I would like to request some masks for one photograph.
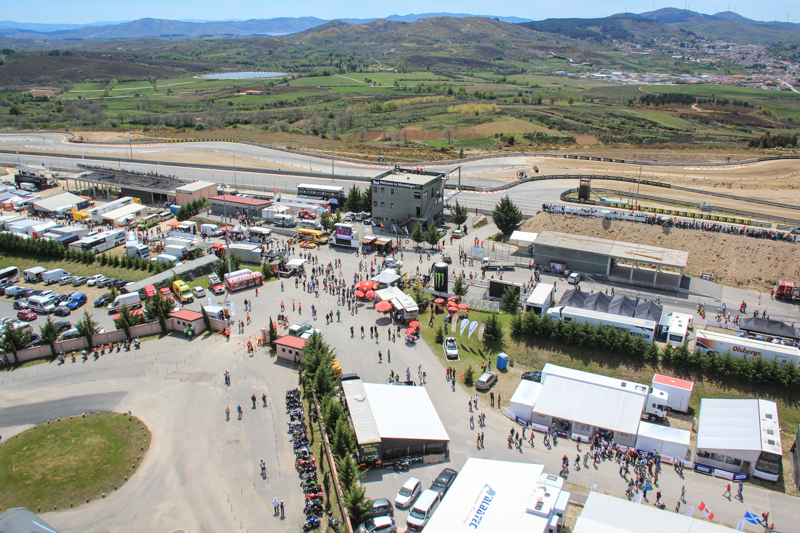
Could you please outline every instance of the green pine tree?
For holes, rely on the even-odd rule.
[[[418,244],[424,241],[426,237],[426,235],[419,221],[417,221],[410,234],[411,239]]]
[[[514,230],[518,228],[524,217],[520,209],[512,202],[508,196],[504,196],[498,203],[493,210],[492,217],[494,222],[498,229],[505,235],[510,235]]]
[[[466,222],[468,218],[468,210],[466,206],[459,204],[457,199],[451,214],[451,221],[458,226],[460,226]]]

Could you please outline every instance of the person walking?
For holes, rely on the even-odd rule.
[[[382,363],[382,354],[380,350],[378,353],[379,361],[379,363]]]
[[[743,485],[742,481],[739,481],[738,486],[736,498],[743,502]]]
[[[727,497],[730,502],[731,496],[731,487],[730,483],[727,483],[726,488],[722,496],[725,497]]]
[[[658,507],[661,499],[662,497],[662,492],[660,491],[658,491],[656,495],[656,500],[654,504],[654,505]]]
[[[490,403],[491,407],[494,407],[494,391],[490,392]]]
[[[279,512],[280,508],[280,503],[277,497],[274,497],[272,502],[273,504],[274,511],[274,515],[277,516]]]
[[[387,349],[387,362],[390,363],[391,363],[391,358],[390,349]]]
[[[285,504],[283,500],[281,500],[280,503],[280,514],[282,519],[285,518]]]
[[[685,486],[682,486],[681,493],[679,500],[685,503],[686,503],[685,496],[686,491]]]

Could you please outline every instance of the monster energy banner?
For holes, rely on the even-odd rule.
[[[448,264],[444,262],[439,262],[434,264],[433,277],[433,285],[434,291],[448,293]]]

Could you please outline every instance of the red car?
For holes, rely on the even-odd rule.
[[[161,288],[160,290],[161,294],[164,299],[170,299],[174,300],[174,298],[173,294],[169,288]]]
[[[20,320],[31,321],[36,320],[38,316],[36,313],[31,310],[27,309],[26,310],[22,310],[17,313],[17,315]]]

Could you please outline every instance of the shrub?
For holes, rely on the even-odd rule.
[[[471,388],[474,384],[475,375],[474,370],[471,365],[466,368],[464,372],[463,381],[464,385]]]

